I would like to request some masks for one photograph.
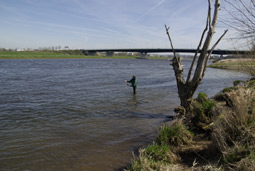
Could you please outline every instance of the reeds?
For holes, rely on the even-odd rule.
[[[222,154],[224,161],[229,168],[235,170],[249,170],[247,167],[252,167],[251,170],[255,170],[255,154],[254,156],[255,150],[255,89],[253,84],[254,80],[252,80],[237,88],[237,86],[235,90],[226,92],[224,96],[227,106],[224,106],[219,115],[215,117],[212,134],[212,140],[216,143],[219,150]]]
[[[160,130],[157,138],[153,144],[144,149],[141,149],[138,157],[133,163],[129,170],[174,170],[225,170],[250,171],[255,170],[255,79],[244,82],[236,81],[233,87],[225,89],[214,98],[215,100],[209,99],[206,94],[200,92],[198,96],[192,103],[192,107],[193,111],[187,125],[187,118],[176,119],[171,126],[163,125]]]
[[[192,140],[193,134],[183,125],[181,120],[176,120],[171,126],[163,125],[159,131],[159,134],[155,142],[151,145],[144,149],[140,149],[138,158],[134,161],[132,165],[128,170],[134,171],[147,170],[145,171],[156,170],[172,170],[174,166],[172,165],[180,161],[180,158],[176,152],[178,147],[182,145],[187,145],[192,142]]]

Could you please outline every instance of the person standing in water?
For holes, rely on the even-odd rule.
[[[133,94],[136,94],[136,91],[137,83],[136,77],[137,76],[133,75],[131,80],[128,81],[126,80],[127,83],[131,83],[131,87],[133,87]]]

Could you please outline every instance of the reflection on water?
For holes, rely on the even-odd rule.
[[[157,133],[157,129],[167,117],[172,114],[173,109],[179,102],[174,75],[168,60],[129,60],[93,59],[87,60],[74,59],[52,60],[0,60],[0,85],[1,89],[0,102],[0,170],[111,170],[119,168],[130,162],[132,158],[132,151],[136,148],[152,141]],[[213,69],[208,69],[203,83],[198,89],[212,96],[223,88],[232,84],[233,80],[248,78],[244,74],[228,71]],[[132,88],[125,85],[124,80],[129,79],[132,75],[136,75],[138,80],[137,95],[133,95]]]

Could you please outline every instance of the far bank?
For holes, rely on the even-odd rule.
[[[0,51],[0,59],[167,59],[169,60],[171,58],[167,57],[159,57],[149,56],[145,58],[140,57],[139,54],[135,55],[121,54],[117,54],[113,56],[108,56],[99,54],[95,55],[84,55],[81,51],[77,50],[64,50],[60,51]]]
[[[107,58],[130,59],[134,59],[138,56],[113,56],[111,57],[95,55],[97,56],[89,56],[85,55],[80,52],[72,51],[26,51],[22,52],[10,51],[4,51],[0,52],[0,59],[94,59]]]
[[[213,68],[224,69],[235,70],[248,73],[254,76],[255,74],[255,58],[238,58],[234,59],[226,59],[220,60],[209,65],[209,67]]]

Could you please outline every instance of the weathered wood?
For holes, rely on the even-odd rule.
[[[211,4],[209,0],[208,3],[209,1],[208,5],[209,3],[208,12],[206,24],[206,26],[203,32],[198,46],[192,62],[188,75],[186,82],[189,82],[190,80],[190,79],[192,72],[194,64],[197,58],[197,56],[200,50],[202,43],[204,39],[204,36],[208,29],[208,27],[210,20],[211,10],[211,6],[210,8]]]
[[[207,19],[206,26],[203,32],[198,46],[189,71],[186,82],[183,76],[183,69],[181,63],[181,58],[176,55],[171,38],[169,32],[169,27],[165,26],[166,32],[168,36],[170,43],[171,48],[172,48],[174,53],[174,57],[172,61],[172,64],[176,79],[178,91],[178,94],[181,102],[181,106],[185,108],[187,113],[189,113],[191,109],[192,98],[197,88],[201,82],[204,76],[209,58],[210,58],[211,53],[222,38],[226,33],[228,31],[225,31],[223,35],[217,41],[209,52],[209,54],[208,55],[208,50],[214,34],[217,22],[218,15],[220,7],[220,0],[215,0],[215,6],[213,18],[212,22],[211,20],[211,0],[208,0],[208,14]],[[195,72],[194,73],[192,80],[190,81],[194,64],[196,60],[198,53],[199,51],[200,53],[199,58],[198,58]],[[207,32],[207,35],[204,41],[204,38],[204,37]],[[203,45],[202,47],[202,42],[204,42]],[[201,45],[202,49],[200,50]]]

